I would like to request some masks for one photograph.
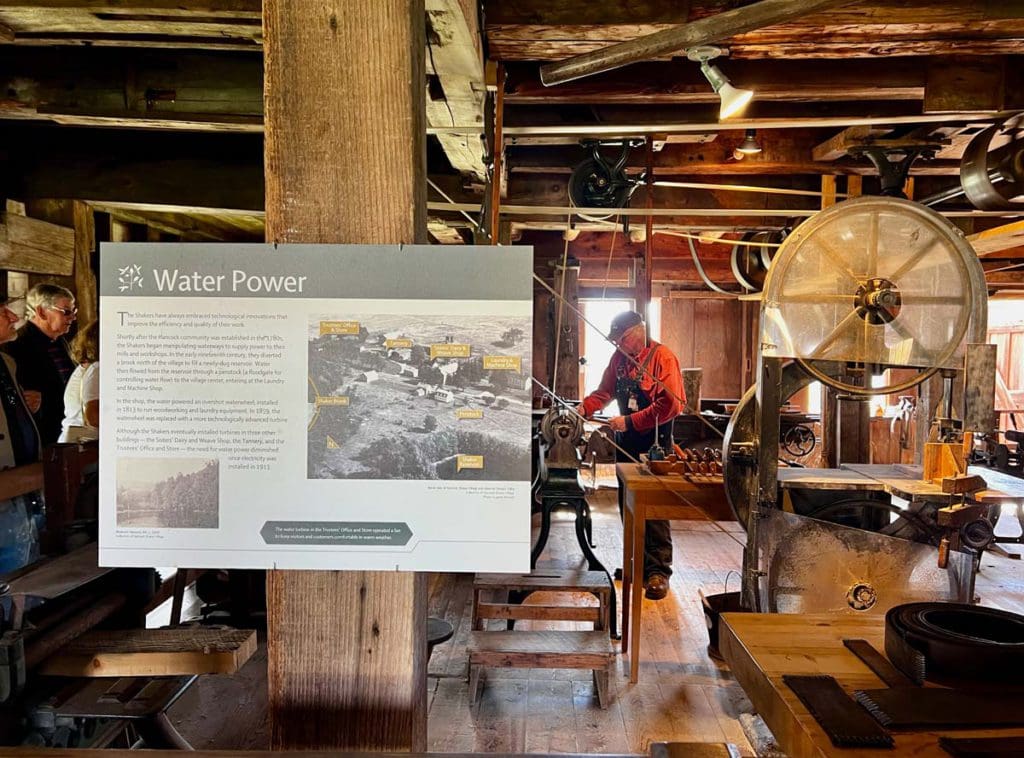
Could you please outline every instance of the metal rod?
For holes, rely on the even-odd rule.
[[[938,192],[917,201],[922,205],[933,206],[962,196],[966,194],[962,185],[959,184]],[[998,169],[993,169],[988,172],[988,177],[991,183],[994,184],[1004,181],[1004,177]]]
[[[821,191],[800,190],[749,185],[734,185],[717,183],[683,182],[662,180],[653,182],[657,186],[690,189],[701,189],[783,195],[818,197],[822,196]],[[845,193],[836,193],[835,197],[850,197]]]
[[[726,39],[733,36],[847,3],[851,0],[762,0],[753,4],[727,11],[638,38],[609,46],[562,61],[540,66],[540,80],[547,86],[556,85],[644,60],[660,57],[689,48]]]

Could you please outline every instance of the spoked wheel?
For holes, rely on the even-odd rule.
[[[938,214],[919,204],[896,198],[871,197],[845,201],[818,214],[797,229],[779,249],[765,283],[762,326],[766,356],[792,357],[814,378],[842,392],[859,396],[898,393],[917,385],[942,368],[954,366],[963,341],[983,341],[986,322],[984,273],[974,250],[959,231]],[[815,366],[816,361],[853,363],[876,375],[892,365],[919,369],[910,379],[882,387],[863,386],[839,380]]]

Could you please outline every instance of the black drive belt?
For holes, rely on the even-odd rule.
[[[893,607],[886,613],[885,632],[885,652],[891,662],[919,685],[926,679],[960,683],[988,682],[1017,677],[1024,668],[1024,616],[990,608],[952,603],[912,603]]]
[[[797,696],[829,737],[834,746],[842,748],[854,747],[863,748],[893,748],[893,738],[884,730],[861,708],[853,701],[831,676],[807,676],[783,675],[783,681]]]
[[[1018,758],[1024,754],[1024,737],[953,738],[949,737],[939,737],[939,744],[945,751],[956,758]]]
[[[844,639],[842,643],[864,663],[889,687],[906,687],[913,686],[914,682],[893,665],[866,640],[860,639]]]
[[[1004,691],[986,692],[941,688],[928,688],[910,687],[859,691],[855,692],[855,699],[869,711],[881,725],[891,729],[961,729],[1020,726],[1024,725],[1024,694]]]

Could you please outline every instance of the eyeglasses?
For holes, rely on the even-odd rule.
[[[74,308],[68,309],[55,306],[44,306],[50,310],[59,312],[65,316],[65,317],[70,318],[77,316],[78,308]]]

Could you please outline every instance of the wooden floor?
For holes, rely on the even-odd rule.
[[[618,670],[610,687],[616,698],[608,710],[599,710],[589,671],[490,669],[478,707],[468,707],[467,660],[472,574],[437,574],[431,583],[430,614],[447,619],[456,627],[453,639],[436,648],[429,663],[429,705],[428,750],[443,752],[565,752],[602,753],[645,752],[650,741],[734,742],[746,756],[752,754],[736,719],[751,706],[725,666],[707,655],[707,632],[698,594],[722,592],[728,576],[730,589],[738,588],[741,558],[741,548],[737,541],[705,522],[672,522],[675,569],[668,598],[645,607],[641,664],[638,684],[629,685],[626,656],[620,656]],[[172,720],[196,748],[219,749],[263,748],[268,744],[265,649],[262,645],[252,660],[235,677],[202,677],[171,710]],[[983,603],[1024,613],[1024,573],[1021,562],[987,554],[977,585]],[[621,564],[621,531],[614,490],[600,490],[592,499],[596,553],[610,569]],[[549,546],[541,560],[560,567],[583,565],[568,513],[553,526]],[[519,628],[573,628],[573,623],[520,622]],[[736,523],[723,523],[740,540],[744,536]],[[533,595],[529,602],[544,602],[543,596]]]

